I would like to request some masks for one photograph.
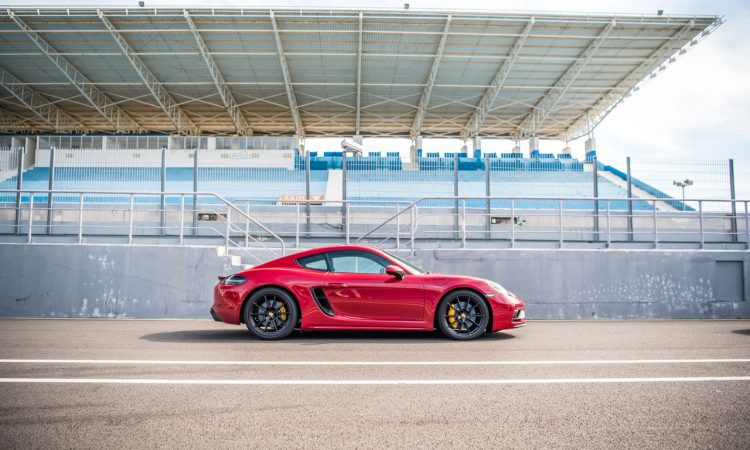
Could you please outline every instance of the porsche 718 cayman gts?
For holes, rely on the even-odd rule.
[[[277,259],[227,277],[220,277],[214,291],[214,302],[210,312],[214,319],[230,324],[245,324],[250,332],[258,338],[272,340],[287,337],[296,329],[309,330],[439,330],[449,338],[464,340],[475,338],[485,333],[525,326],[525,303],[496,282],[468,276],[429,273],[410,263],[377,248],[357,245],[343,245],[305,251]]]

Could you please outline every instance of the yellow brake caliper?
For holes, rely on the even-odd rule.
[[[286,321],[287,319],[287,310],[285,306],[283,305],[279,308],[280,316],[280,317],[282,321]]]
[[[448,312],[448,320],[451,327],[455,329],[458,328],[458,322],[455,317],[456,311],[452,305],[451,305]]]

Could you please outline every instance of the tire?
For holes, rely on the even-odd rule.
[[[244,314],[244,321],[250,333],[261,340],[278,340],[288,337],[293,331],[299,319],[299,309],[295,300],[286,291],[276,288],[263,288],[253,294],[246,302]]]
[[[457,340],[471,340],[483,335],[487,330],[489,322],[489,307],[483,298],[475,292],[466,290],[459,290],[449,294],[441,300],[436,311],[437,327],[446,337]]]

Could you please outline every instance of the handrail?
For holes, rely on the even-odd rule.
[[[274,239],[280,243],[282,256],[286,254],[286,245],[283,239],[264,225],[229,201],[222,196],[213,192],[162,192],[130,191],[107,191],[85,190],[24,190],[0,189],[0,195],[5,194],[28,194],[33,197],[36,194],[58,195],[73,194],[83,197],[87,195],[122,196],[146,196],[155,197],[178,196],[182,197],[187,196],[191,196],[195,197],[200,196],[216,198],[229,208],[238,213],[245,219],[253,223],[267,233]]]

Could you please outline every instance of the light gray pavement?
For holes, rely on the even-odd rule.
[[[204,321],[64,320],[0,320],[0,440],[4,447],[239,447],[434,448],[440,446],[495,448],[523,447],[634,448],[750,448],[750,321],[532,321],[527,328],[489,335],[473,342],[451,342],[434,333],[338,332],[296,334],[282,342],[263,342],[252,339],[244,328]],[[91,382],[62,383],[89,378]]]

